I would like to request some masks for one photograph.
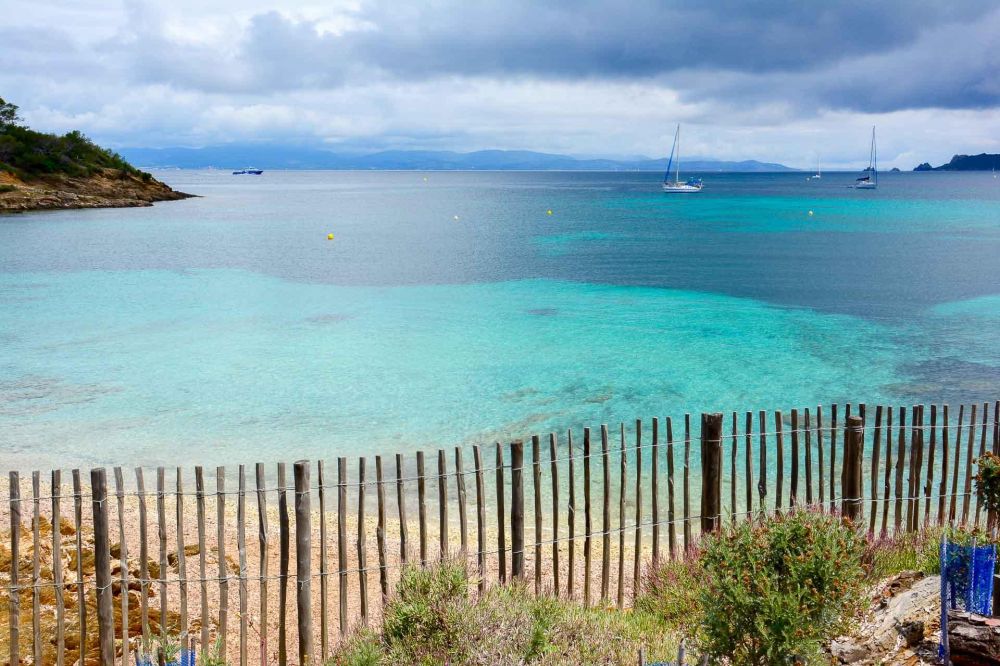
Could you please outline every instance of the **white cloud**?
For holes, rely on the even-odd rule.
[[[350,1],[337,3],[179,0],[163,7],[133,0],[117,5],[79,0],[49,3],[9,0],[13,20],[0,31],[0,95],[19,104],[30,124],[57,132],[77,128],[110,145],[170,146],[253,141],[315,143],[346,151],[404,147],[467,150],[493,147],[604,155],[665,154],[675,121],[685,123],[685,153],[731,159],[758,159],[810,166],[818,153],[828,167],[855,166],[867,160],[866,133],[877,122],[884,164],[908,169],[920,161],[944,162],[954,153],[999,149],[1000,60],[991,37],[1000,27],[1000,10],[984,14],[980,3],[957,3],[942,14],[936,3],[903,3],[913,11],[893,17],[892,8],[781,11],[767,4],[721,14],[710,6],[693,9],[638,2],[627,12],[609,3],[531,5],[526,3],[401,5]],[[690,21],[683,36],[661,31],[661,21],[677,19],[681,12]],[[860,15],[869,25],[851,28]]]

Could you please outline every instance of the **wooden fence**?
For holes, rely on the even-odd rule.
[[[754,413],[704,414],[694,428],[688,414],[677,424],[670,418],[621,425],[614,439],[606,426],[574,432],[485,447],[462,448],[390,458],[374,456],[374,479],[365,458],[336,460],[336,478],[331,480],[325,461],[293,463],[290,484],[286,464],[254,466],[249,484],[247,468],[217,468],[212,488],[202,467],[191,470],[156,468],[154,488],[147,489],[146,470],[113,468],[113,488],[105,469],[73,470],[67,486],[59,470],[52,471],[44,491],[40,472],[32,472],[27,492],[18,472],[11,472],[0,560],[8,634],[4,656],[9,663],[86,663],[129,664],[143,636],[195,637],[204,651],[219,641],[233,663],[313,663],[328,656],[340,637],[378,617],[406,564],[466,563],[480,593],[493,584],[522,578],[536,592],[624,608],[640,589],[645,570],[664,559],[685,558],[703,533],[754,514],[800,507],[844,513],[875,538],[947,524],[982,525],[985,517],[973,490],[973,460],[984,452],[1000,450],[1000,401],[950,408],[946,406],[867,409],[865,405]]]

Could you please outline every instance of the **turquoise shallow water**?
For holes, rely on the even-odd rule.
[[[167,180],[204,198],[143,209],[27,215],[0,219],[0,467],[22,469],[95,464],[216,464],[406,451],[431,446],[485,443],[567,428],[702,411],[801,407],[837,401],[893,402],[994,399],[1000,372],[1000,285],[996,273],[1000,234],[998,187],[978,176],[953,178],[956,188],[908,174],[867,200],[833,182],[816,192],[797,176],[714,176],[703,198],[672,202],[655,193],[655,177],[631,174],[429,174],[426,184],[420,174],[275,173],[253,182],[213,172],[163,173]]]

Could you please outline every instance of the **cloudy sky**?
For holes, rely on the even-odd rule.
[[[391,148],[470,150],[497,147],[608,156],[666,154],[675,122],[685,125],[685,154],[732,159],[758,159],[808,167],[819,154],[829,168],[867,163],[867,132],[877,123],[883,164],[907,169],[922,161],[945,162],[955,153],[1000,152],[1000,3],[984,0],[892,0],[836,2],[552,0],[331,0],[313,2],[306,0],[0,0],[0,96],[19,104],[30,125],[55,132],[77,128],[112,146],[196,146],[257,141],[324,146],[341,151],[366,152]]]

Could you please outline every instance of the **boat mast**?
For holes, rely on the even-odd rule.
[[[675,182],[679,184],[680,183],[679,178],[680,149],[680,125],[678,124],[676,132],[677,157],[677,161],[675,167]]]
[[[877,187],[878,180],[877,173],[877,150],[875,134],[875,126],[873,125],[871,154],[871,158],[873,173],[874,182]]]
[[[677,144],[679,131],[679,124],[675,132],[675,136],[667,166],[664,178],[665,183],[669,182],[669,178],[670,174],[677,148]]]

